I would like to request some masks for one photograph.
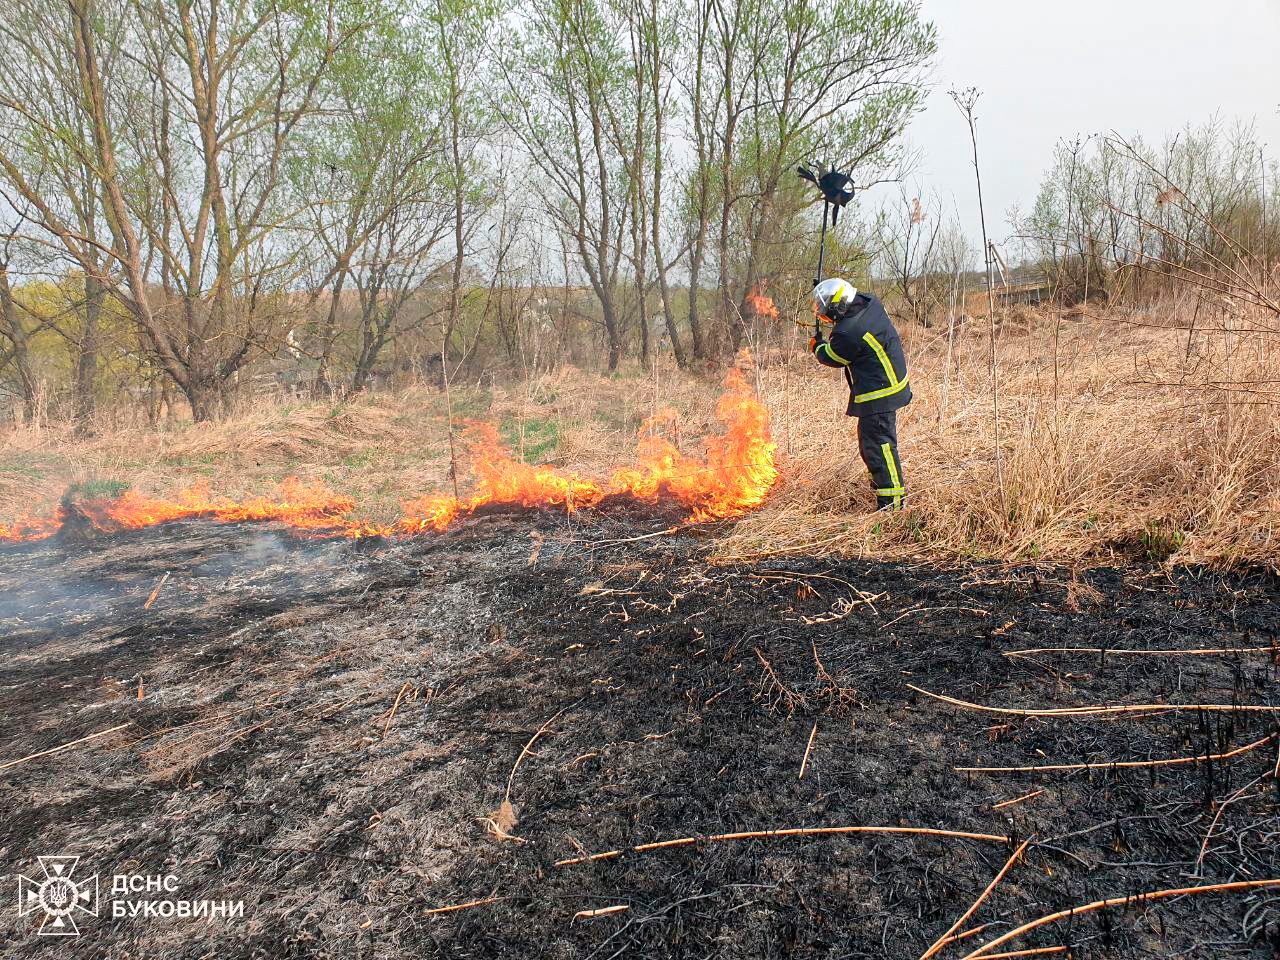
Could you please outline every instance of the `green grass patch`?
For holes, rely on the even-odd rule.
[[[218,461],[218,455],[211,453],[197,455],[171,455],[163,458],[163,462],[174,466],[194,468],[214,466]]]
[[[71,465],[69,458],[55,455],[42,458],[19,453],[8,457],[0,470],[0,474],[12,474],[35,480],[39,480],[51,473],[55,473],[62,469]]]
[[[511,419],[504,419],[500,427],[500,435],[503,441],[515,455],[530,463],[540,462],[557,449],[561,441],[559,425],[556,420],[544,418],[532,418],[522,421]]]
[[[492,395],[488,389],[469,389],[452,392],[452,398],[453,415],[455,419],[474,419],[483,417],[488,411],[492,404]],[[441,401],[441,413],[446,412],[442,394]]]
[[[129,489],[129,484],[121,481],[94,479],[70,485],[64,494],[64,500],[69,501],[112,500],[117,499]]]
[[[636,435],[645,421],[645,415],[638,412],[627,413],[608,409],[602,409],[592,412],[592,418],[612,431],[621,432],[628,435]]]
[[[1147,559],[1156,562],[1163,562],[1182,548],[1186,538],[1185,532],[1169,521],[1154,521],[1148,523],[1139,537],[1139,544]]]

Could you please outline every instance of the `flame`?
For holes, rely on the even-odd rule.
[[[347,523],[341,519],[355,508],[354,499],[333,493],[322,484],[308,485],[295,478],[287,478],[281,484],[279,501],[258,497],[239,502],[223,497],[213,498],[209,492],[207,482],[202,481],[179,492],[175,501],[154,499],[130,490],[111,500],[87,500],[77,502],[74,509],[96,529],[106,532],[132,530],[180,519],[208,517],[221,522],[279,521],[303,530],[329,530]],[[60,504],[51,518],[21,519],[11,526],[0,525],[0,539],[31,541],[44,539],[56,533],[69,519],[69,509]]]
[[[758,317],[775,320],[780,317],[779,309],[771,298],[763,292],[763,287],[758,284],[747,296],[747,301],[751,306]]]
[[[568,512],[595,507],[608,497],[625,497],[651,504],[670,497],[688,511],[688,523],[734,518],[761,505],[777,477],[768,413],[744,375],[751,362],[745,351],[729,372],[715,413],[724,430],[703,439],[701,457],[684,454],[659,432],[679,421],[676,411],[664,410],[649,418],[641,429],[635,465],[615,469],[604,482],[548,465],[527,464],[515,459],[491,424],[473,423],[463,435],[463,448],[475,478],[472,492],[462,497],[432,492],[405,501],[401,518],[392,524],[374,524],[351,516],[356,506],[354,499],[335,493],[322,484],[307,484],[293,477],[282,482],[278,499],[256,497],[241,501],[213,496],[204,482],[179,492],[174,500],[153,499],[129,490],[115,499],[81,501],[71,508],[61,504],[50,518],[24,518],[9,526],[0,525],[0,539],[31,541],[55,535],[68,521],[73,509],[94,528],[106,532],[132,530],[180,519],[209,518],[222,523],[275,521],[315,535],[352,537],[409,535],[446,530],[454,521],[491,505],[562,509]]]

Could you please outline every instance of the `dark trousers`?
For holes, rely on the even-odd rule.
[[[858,434],[860,453],[869,471],[877,497],[877,509],[900,509],[905,495],[905,486],[901,463],[898,457],[896,426],[896,411],[866,414],[858,418]]]

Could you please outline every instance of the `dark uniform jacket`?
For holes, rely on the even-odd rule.
[[[842,368],[851,391],[846,415],[859,416],[896,410],[908,404],[912,398],[905,358],[900,339],[881,302],[872,295],[860,291],[848,304],[841,307],[827,341],[816,344],[815,357],[826,366]]]

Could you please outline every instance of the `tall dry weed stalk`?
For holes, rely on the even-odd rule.
[[[997,483],[1002,511],[1006,508],[1006,491],[1000,440],[1000,384],[998,372],[994,290],[992,267],[994,248],[988,237],[985,220],[981,175],[976,137],[976,124],[975,107],[981,92],[972,87],[962,91],[952,90],[949,94],[965,118],[971,140],[973,165],[975,176],[986,280],[989,330],[989,383],[991,395],[993,423],[993,445]]]

